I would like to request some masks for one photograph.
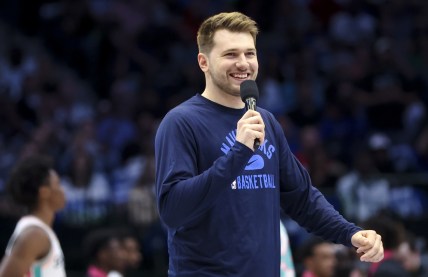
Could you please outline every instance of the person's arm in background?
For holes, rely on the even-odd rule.
[[[49,252],[51,245],[48,236],[45,231],[38,227],[30,227],[23,231],[19,237],[17,237],[9,255],[6,254],[0,265],[0,277],[22,277],[29,272],[32,264],[36,261],[46,256]]]

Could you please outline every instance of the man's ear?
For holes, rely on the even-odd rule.
[[[209,63],[208,58],[205,54],[201,53],[199,53],[197,59],[198,57],[198,62],[199,66],[203,72],[207,72],[208,71]]]
[[[45,185],[39,188],[39,198],[42,199],[46,199],[50,197],[51,191],[50,187]]]

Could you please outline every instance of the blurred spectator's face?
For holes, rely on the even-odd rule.
[[[332,277],[334,274],[336,264],[336,260],[334,248],[333,244],[329,243],[323,243],[316,246],[311,257],[308,257],[305,261],[305,267],[318,277]]]
[[[142,256],[139,248],[139,244],[137,240],[133,238],[129,237],[130,238],[125,238],[123,241],[123,246],[126,253],[127,257],[128,266],[132,268],[138,268],[142,259]]]
[[[418,252],[412,251],[408,243],[406,242],[400,245],[397,252],[397,258],[402,262],[403,266],[406,270],[411,272],[415,272],[419,269],[421,261],[420,260],[420,256]]]
[[[108,255],[107,259],[111,264],[111,268],[112,270],[116,270],[122,272],[125,270],[127,261],[126,260],[127,258],[126,253],[122,245],[118,239],[112,239],[109,244],[108,251]]]

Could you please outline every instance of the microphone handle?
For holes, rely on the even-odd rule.
[[[246,99],[246,104],[247,110],[256,110],[256,99],[252,97],[250,97]],[[257,137],[254,142],[254,149],[257,149],[260,145],[260,141]]]
[[[247,111],[248,110],[256,110],[256,99],[252,97],[250,97],[245,100],[246,102]]]
[[[254,142],[254,149],[258,149],[260,145],[260,141],[257,137]]]

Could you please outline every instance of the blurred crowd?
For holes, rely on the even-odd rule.
[[[303,277],[428,277],[428,256],[425,250],[425,241],[406,229],[406,227],[399,221],[390,216],[384,215],[375,215],[360,224],[365,228],[377,230],[378,234],[382,236],[384,251],[384,259],[378,263],[367,263],[359,261],[358,255],[353,249],[326,241],[318,237],[312,236],[305,240],[295,253],[297,267],[296,268],[296,275]]]
[[[239,10],[257,21],[261,30],[257,43],[260,71],[257,81],[260,91],[259,105],[273,112],[282,125],[292,150],[311,175],[313,182],[348,219],[361,224],[379,213],[391,215],[402,223],[418,237],[424,238],[427,232],[422,228],[428,217],[428,90],[428,2],[420,0],[246,0],[162,0],[19,0],[0,2],[0,212],[3,217],[15,217],[21,212],[10,203],[4,194],[4,183],[12,166],[16,161],[35,153],[48,154],[54,158],[64,186],[68,203],[55,224],[63,243],[69,270],[81,270],[83,263],[75,240],[94,229],[120,224],[137,232],[143,255],[142,269],[162,273],[167,263],[165,236],[158,220],[154,197],[153,141],[158,122],[169,109],[204,89],[203,76],[197,64],[196,30],[204,18],[217,12]],[[293,222],[284,218],[294,249],[300,248],[306,238]]]

